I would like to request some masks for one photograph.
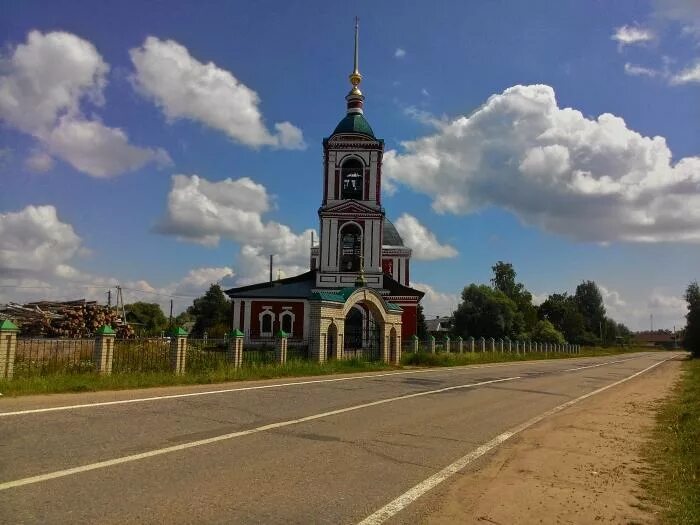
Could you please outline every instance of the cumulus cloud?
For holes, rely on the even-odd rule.
[[[125,281],[112,276],[90,274],[75,267],[79,258],[88,252],[72,225],[61,220],[55,207],[51,205],[35,206],[30,205],[19,211],[0,214],[0,302],[27,302],[45,299],[54,300],[65,300],[83,298],[104,302],[106,290],[122,283],[126,303],[141,300],[160,303],[163,308],[169,307],[169,298],[173,296],[176,313],[185,309],[191,302],[193,297],[200,296],[211,284],[220,283],[224,288],[236,284],[234,270],[228,266],[193,268],[182,279],[160,286],[154,286],[144,279]]]
[[[130,50],[131,59],[135,67],[134,83],[140,92],[153,99],[169,120],[184,118],[199,122],[226,133],[231,138],[245,145],[253,147],[269,146],[290,149],[302,149],[306,148],[301,130],[288,122],[275,123],[276,134],[271,133],[266,127],[259,109],[260,100],[258,94],[235,78],[232,73],[211,62],[203,63],[191,56],[187,48],[172,40],[161,40],[149,35],[141,47]]]
[[[27,42],[16,47],[8,57],[0,57],[0,117],[9,125],[38,139],[50,153],[64,160],[80,171],[99,177],[110,176],[139,168],[149,162],[167,163],[170,159],[164,151],[130,145],[126,133],[120,129],[107,127],[98,120],[86,119],[81,112],[81,103],[88,102],[100,107],[104,102],[103,92],[109,68],[93,44],[72,34],[58,31],[44,34],[38,31],[31,31],[27,37]],[[38,171],[50,169],[51,163],[45,152],[40,156],[33,155],[27,162],[29,167]]]
[[[603,242],[620,241],[650,242],[669,241],[700,242],[700,157],[686,157],[672,164],[672,155],[663,137],[646,137],[628,128],[623,119],[607,113],[592,120],[575,109],[558,107],[553,89],[545,85],[513,86],[491,98],[470,116],[461,116],[443,125],[436,133],[402,144],[404,151],[389,150],[383,158],[384,174],[389,185],[403,184],[432,197],[432,206],[439,213],[465,214],[488,206],[499,206],[511,211],[526,223],[536,225],[547,231],[587,241]]]
[[[267,256],[274,253],[280,269],[289,274],[308,269],[311,229],[297,235],[286,225],[273,221],[264,221],[262,215],[270,210],[271,200],[265,187],[246,177],[234,180],[229,178],[218,182],[211,182],[196,175],[174,175],[172,179],[172,187],[168,196],[167,213],[155,229],[161,233],[174,235],[181,239],[216,246],[222,237],[232,240],[242,245],[238,271],[241,280],[253,275],[255,279],[267,272]]]
[[[635,26],[624,25],[615,29],[615,31],[611,37],[614,40],[618,42],[621,47],[628,45],[638,44],[648,42],[655,39],[655,33],[649,29]]]
[[[700,59],[695,64],[684,69],[674,75],[670,79],[670,83],[673,85],[678,85],[692,83],[700,83]]]
[[[403,58],[406,56],[406,52],[405,50],[401,48],[397,48],[394,53],[394,57],[397,58]]]
[[[461,300],[459,294],[454,294],[436,291],[432,286],[424,283],[414,282],[411,286],[426,293],[420,303],[423,307],[426,318],[431,318],[437,316],[448,316],[452,314]]]
[[[445,258],[452,258],[458,255],[457,249],[447,244],[441,244],[437,239],[435,235],[422,224],[413,216],[407,213],[405,213],[400,216],[395,225],[405,244],[412,249],[413,258],[417,260],[433,260]]]
[[[3,241],[0,245],[0,275],[21,275],[32,276],[45,273],[53,273],[57,267],[61,267],[64,273],[68,271],[66,265],[81,249],[81,240],[71,225],[61,221],[58,217],[56,207],[49,205],[43,206],[29,206],[18,212],[11,212],[0,214],[0,237]]]

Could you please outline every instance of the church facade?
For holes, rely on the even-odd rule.
[[[405,246],[396,228],[386,217],[381,198],[382,157],[384,152],[384,141],[376,137],[364,114],[364,97],[359,88],[362,77],[358,68],[358,35],[355,29],[355,67],[350,77],[351,89],[346,97],[347,113],[323,144],[323,196],[319,210],[320,234],[319,245],[311,247],[309,271],[298,276],[226,290],[233,303],[233,327],[244,331],[248,343],[269,338],[282,329],[292,339],[308,340],[311,356],[319,360],[346,357],[368,349],[376,351],[376,357],[386,361],[398,362],[402,340],[417,334],[417,306],[424,293],[409,287],[411,250]]]

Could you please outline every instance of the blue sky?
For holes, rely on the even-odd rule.
[[[242,283],[265,277],[267,252],[277,252],[280,269],[288,275],[305,270],[310,229],[316,229],[321,192],[321,142],[343,116],[351,62],[353,16],[360,16],[360,65],[366,117],[386,145],[384,206],[406,239],[416,243],[411,278],[427,292],[425,303],[428,314],[444,314],[454,307],[464,284],[489,281],[491,265],[500,259],[514,263],[519,278],[539,299],[552,292],[571,291],[585,278],[602,285],[609,313],[637,330],[646,328],[653,313],[656,328],[683,324],[683,291],[700,267],[700,7],[695,0],[629,1],[385,2],[99,2],[3,2],[0,101],[0,302],[48,297],[103,297],[105,289],[120,282],[127,289],[127,300],[166,300],[173,294],[180,309],[211,282]]]

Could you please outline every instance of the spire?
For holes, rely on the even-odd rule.
[[[346,97],[348,113],[363,113],[363,105],[364,97],[358,87],[362,79],[362,76],[359,71],[359,18],[355,17],[354,63],[353,72],[349,75],[349,79],[352,86],[351,90]]]

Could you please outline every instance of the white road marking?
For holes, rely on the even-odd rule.
[[[306,422],[389,403],[439,393],[520,379],[520,375],[499,379],[459,385],[428,391],[424,391],[380,400],[325,412],[304,417],[265,425],[246,430],[229,433],[208,438],[112,459],[12,481],[0,483],[0,491],[68,476],[94,470],[100,469],[170,453],[223,441]]]
[[[61,406],[6,412],[0,412],[0,417],[16,416],[49,412],[73,410],[86,408],[148,402],[154,401],[237,392],[313,384],[357,380],[399,375],[426,373],[488,368],[537,363],[552,363],[561,362],[563,358],[541,360],[529,360],[478,365],[465,365],[453,367],[444,367],[383,373],[378,373],[356,376],[300,381],[223,389],[210,391],[196,392],[139,398]],[[631,358],[629,360],[643,357],[647,354]],[[597,366],[615,363],[616,362],[607,362]],[[570,371],[575,369],[564,370]]]
[[[426,493],[438,485],[463,469],[472,462],[509,439],[513,436],[549,417],[581,401],[632,379],[656,367],[669,360],[674,359],[675,356],[658,362],[646,368],[627,377],[576,398],[551,409],[505,432],[500,434],[454,462],[432,476],[419,483],[360,522],[358,525],[377,525],[382,523],[405,508]]]
[[[609,361],[604,363],[600,363],[592,365],[585,366],[567,369],[564,370],[564,372],[574,371],[591,368],[608,365],[609,364],[621,363],[624,362],[629,361],[636,358],[629,358],[627,359],[620,360],[614,361]]]

